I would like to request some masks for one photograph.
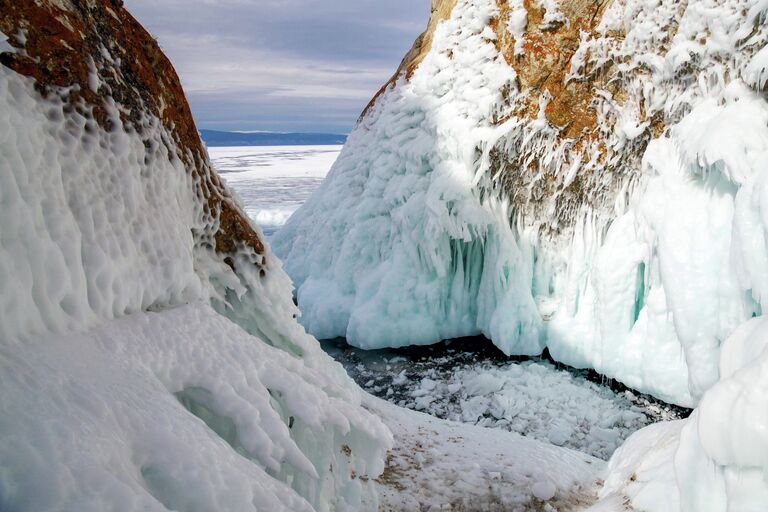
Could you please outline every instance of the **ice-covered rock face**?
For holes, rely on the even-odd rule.
[[[47,326],[33,325],[28,314],[8,314],[11,321],[2,323],[0,334],[11,337],[80,325],[89,312],[77,306],[82,301],[102,319],[151,308],[186,302],[199,295],[199,283],[190,258],[190,242],[200,254],[210,247],[213,260],[231,262],[240,249],[252,254],[253,263],[266,273],[265,249],[258,234],[211,168],[175,71],[153,38],[116,2],[97,2],[87,5],[53,2],[4,2],[0,24],[11,48],[0,56],[4,72],[5,102],[17,108],[4,108],[8,136],[4,140],[9,167],[16,176],[4,172],[9,221],[18,225],[3,232],[22,255],[24,244],[55,228],[63,236],[50,240],[50,247],[65,242],[71,246],[42,262],[50,269],[41,277],[29,260],[30,272],[8,272],[8,276],[22,280],[30,300],[4,294],[18,312],[43,309],[38,316]],[[21,199],[32,194],[25,189],[56,193],[57,202],[43,195],[38,205]],[[63,267],[83,266],[71,283],[61,284]],[[43,107],[39,98],[20,92],[30,83],[48,101]],[[121,240],[122,231],[129,227],[136,236]],[[11,151],[21,153],[20,162],[10,162]],[[62,144],[44,145],[47,137],[62,140]],[[31,281],[47,279],[56,283],[38,282],[34,291]],[[40,156],[31,162],[22,158],[33,153]],[[40,245],[38,253],[57,252]],[[71,217],[57,213],[66,209],[73,211]],[[33,82],[20,81],[17,76],[28,76]],[[108,236],[112,242],[105,247],[103,236]],[[10,236],[14,230],[27,236]],[[40,183],[28,178],[39,175]],[[12,245],[4,244],[10,254]]]
[[[591,367],[634,388],[691,407],[717,379],[719,344],[742,322],[763,311],[766,250],[760,204],[768,137],[765,91],[768,4],[763,0],[695,1],[616,0],[611,2],[459,0],[435,2],[428,32],[421,36],[393,79],[368,106],[324,185],[275,236],[275,248],[295,282],[304,326],[318,337],[344,336],[356,346],[373,347],[431,343],[439,339],[483,333],[508,354],[535,354],[547,347],[554,358],[577,367]]]
[[[0,510],[180,510],[355,510],[373,490],[371,479],[382,471],[391,436],[381,422],[361,407],[359,390],[296,321],[290,280],[230,192],[212,170],[173,68],[148,33],[115,1],[53,1],[0,3],[0,362]]]

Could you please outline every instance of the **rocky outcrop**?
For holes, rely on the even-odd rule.
[[[645,511],[761,510],[766,500],[764,449],[764,399],[759,399],[766,362],[764,319],[748,321],[768,312],[768,177],[768,3],[764,0],[460,0],[434,3],[432,20],[398,71],[363,114],[325,183],[272,239],[297,287],[303,325],[320,337],[342,336],[363,349],[418,344],[482,333],[507,354],[539,354],[546,348],[554,359],[574,367],[591,368],[630,387],[697,410],[689,422],[645,431],[616,454],[603,497],[619,510],[629,503]]]
[[[43,94],[61,96],[70,109],[91,115],[96,123],[106,130],[111,130],[113,122],[106,108],[108,102],[115,102],[123,125],[141,135],[148,115],[159,119],[172,140],[167,141],[172,155],[184,162],[187,171],[196,178],[195,183],[215,225],[210,243],[223,255],[231,254],[241,247],[249,247],[256,254],[263,254],[265,247],[244,213],[233,201],[229,192],[213,170],[199,136],[177,74],[155,39],[141,26],[125,8],[121,0],[77,1],[26,1],[0,0],[0,30],[9,36],[8,43],[17,50],[0,54],[0,63],[20,74],[34,79],[37,90]],[[198,233],[199,238],[210,233]],[[261,265],[261,260],[255,259],[256,265]]]
[[[356,510],[374,494],[373,479],[382,471],[391,436],[386,427],[362,407],[358,388],[295,320],[299,313],[291,297],[291,281],[225,184],[214,174],[175,71],[154,40],[118,2],[105,0],[0,0],[0,319],[0,510],[264,510],[277,511]],[[46,493],[36,490],[41,481],[49,482]]]
[[[347,336],[354,345],[373,346],[431,343],[440,338],[482,333],[508,353],[535,354],[547,347],[554,358],[577,367],[592,367],[631,386],[683,405],[692,405],[717,378],[717,347],[740,322],[762,311],[763,292],[755,292],[757,273],[745,276],[737,259],[749,261],[733,222],[757,223],[733,213],[745,176],[755,180],[760,143],[737,137],[723,150],[713,138],[733,122],[759,134],[768,63],[765,4],[758,1],[615,0],[602,2],[543,0],[435,0],[430,22],[393,77],[366,108],[325,186],[277,234],[274,244],[297,285],[304,325],[320,336]],[[754,116],[739,120],[744,105],[754,105]],[[705,307],[690,299],[694,285]]]

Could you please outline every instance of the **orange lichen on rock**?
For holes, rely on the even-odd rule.
[[[550,123],[561,130],[562,136],[572,138],[590,134],[596,128],[597,116],[591,105],[595,92],[593,84],[576,80],[566,81],[572,58],[579,46],[581,32],[592,33],[600,19],[607,1],[575,0],[562,3],[562,12],[567,22],[550,25],[544,25],[545,9],[537,2],[525,0],[524,5],[528,14],[528,23],[522,46],[523,52],[516,55],[514,48],[516,41],[506,28],[510,10],[508,0],[497,0],[500,14],[492,26],[497,34],[497,46],[507,62],[517,72],[520,89],[527,94],[527,101],[521,112],[533,119],[538,115],[542,95],[548,90],[548,102],[544,112]]]
[[[259,253],[264,253],[264,246],[246,216],[233,201],[229,192],[212,169],[175,70],[154,39],[123,6],[121,0],[92,0],[88,2],[0,0],[0,30],[9,36],[8,42],[19,51],[0,53],[0,63],[20,74],[34,79],[36,89],[44,95],[64,92],[68,108],[87,109],[98,124],[108,131],[113,127],[104,102],[110,96],[118,106],[121,120],[126,129],[133,130],[140,135],[147,116],[156,117],[173,140],[168,146],[185,165],[189,173],[197,178],[199,190],[208,211],[219,221],[215,239],[215,249],[222,253],[234,252],[242,244]]]

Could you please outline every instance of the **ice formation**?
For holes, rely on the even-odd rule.
[[[482,333],[508,354],[532,354],[546,347],[555,359],[577,367],[588,367],[677,405],[700,406],[689,421],[652,426],[636,434],[614,455],[600,510],[623,510],[628,499],[638,510],[751,511],[766,510],[765,409],[764,319],[765,303],[768,294],[767,196],[768,140],[768,3],[764,0],[617,0],[610,3],[458,0],[444,21],[436,24],[427,54],[404,71],[379,94],[359,122],[325,183],[276,235],[276,249],[297,286],[303,325],[320,337],[344,336],[360,348],[431,343],[440,339]]]
[[[377,484],[381,510],[408,511],[432,510],[523,511],[578,511],[591,502],[595,476],[602,471],[604,462],[582,453],[543,443],[511,433],[441,420],[401,408],[368,395],[364,400],[367,407],[381,417],[395,434],[396,442],[387,463],[387,468]]]
[[[765,510],[768,500],[768,461],[766,457],[768,416],[765,401],[768,371],[768,317],[762,316],[743,323],[723,345],[719,362],[720,380],[705,393],[698,408],[688,420],[654,425],[635,433],[612,457],[605,486],[601,492],[601,503],[630,501],[636,509],[652,512],[679,510],[686,512],[756,512]]]
[[[365,348],[431,343],[441,339],[483,333],[508,354],[537,354],[547,347],[554,358],[572,366],[592,368],[639,390],[680,405],[693,406],[717,379],[719,344],[740,324],[763,311],[766,252],[759,202],[768,133],[764,88],[766,80],[767,3],[758,0],[698,1],[528,2],[524,19],[522,3],[488,0],[458,0],[446,20],[436,24],[427,54],[381,92],[361,119],[325,183],[275,236],[275,249],[296,284],[302,324],[319,338],[346,336],[350,343]]]
[[[0,16],[2,63],[0,67],[0,455],[0,511],[88,510],[275,510],[296,511],[354,510],[376,498],[371,478],[381,473],[392,436],[381,421],[361,407],[361,391],[294,320],[298,312],[292,301],[290,280],[238,203],[212,173],[173,70],[152,39],[117,2],[25,2],[3,6]]]

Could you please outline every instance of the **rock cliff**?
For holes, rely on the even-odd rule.
[[[430,343],[443,338],[483,333],[507,353],[536,354],[546,348],[557,359],[574,366],[594,368],[629,385],[677,403],[691,406],[716,379],[718,346],[738,324],[763,310],[763,279],[755,269],[742,273],[741,262],[752,259],[735,235],[753,221],[733,214],[742,185],[757,176],[766,83],[766,5],[756,1],[709,2],[619,0],[602,2],[541,0],[435,0],[427,31],[418,38],[397,71],[366,108],[326,184],[279,232],[274,243],[296,285],[304,326],[320,337],[345,336],[354,344],[367,347]],[[732,132],[747,126],[756,139],[733,140]],[[746,119],[738,120],[748,104],[755,110]],[[717,139],[734,141],[728,153]]]
[[[105,130],[112,130],[112,121],[106,109],[107,97],[119,105],[119,114],[122,124],[142,136],[145,129],[143,122],[147,116],[158,118],[171,139],[168,145],[172,157],[180,159],[194,178],[214,224],[212,241],[219,254],[234,253],[237,247],[244,245],[251,248],[257,255],[265,251],[262,242],[242,211],[238,208],[212,168],[199,136],[177,74],[155,39],[130,15],[120,0],[97,2],[19,2],[4,0],[0,3],[0,30],[9,35],[8,43],[19,51],[0,54],[0,63],[19,74],[33,78],[37,90],[43,95],[62,94],[68,109],[91,112],[96,123]]]

